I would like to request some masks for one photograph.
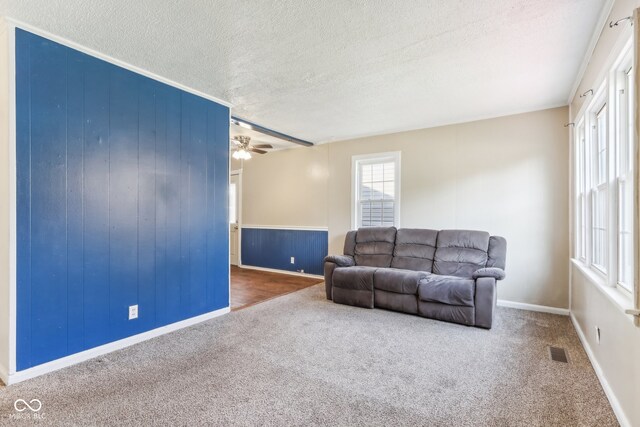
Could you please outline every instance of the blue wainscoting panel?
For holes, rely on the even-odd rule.
[[[17,264],[17,370],[22,370],[107,343],[228,306],[228,163],[229,113],[228,108],[18,29],[16,33]],[[128,306],[139,305],[139,319],[128,320]]]
[[[241,256],[243,265],[291,271],[299,271],[303,269],[305,273],[323,275],[323,260],[328,250],[328,231],[307,230],[273,229],[242,227]],[[295,264],[290,264],[291,257],[295,257]]]

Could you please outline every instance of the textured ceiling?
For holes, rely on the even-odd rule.
[[[405,130],[565,105],[605,0],[335,0],[311,1],[291,0],[245,1],[111,0],[6,0],[6,15],[13,18],[234,104],[233,114],[300,138],[318,142]]]

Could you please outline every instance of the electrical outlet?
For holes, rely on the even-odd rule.
[[[295,264],[295,257],[292,256],[290,259],[290,263],[293,264]]]
[[[597,344],[600,344],[601,338],[601,331],[599,327],[597,326],[595,327],[596,331],[596,340]]]
[[[129,306],[129,317],[128,315],[129,320],[137,319],[138,317],[138,305],[131,305],[133,306]]]

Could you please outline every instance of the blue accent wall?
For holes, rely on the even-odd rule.
[[[16,37],[17,261],[17,370],[22,370],[81,351],[228,306],[228,167],[229,115],[228,108],[18,29]],[[128,320],[128,306],[139,305],[139,319]]]
[[[249,228],[242,227],[241,260],[243,265],[291,271],[299,271],[303,269],[305,273],[323,275],[323,260],[328,250],[328,231],[296,230]],[[295,264],[290,264],[291,256],[295,257]]]

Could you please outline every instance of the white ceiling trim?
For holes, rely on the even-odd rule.
[[[598,41],[607,23],[608,18],[612,11],[615,1],[616,0],[606,0],[607,3],[604,6],[598,19],[598,23],[595,27],[588,46],[570,92],[567,103],[571,104],[581,83]]]
[[[5,17],[6,21],[15,28],[19,28],[81,52],[136,73],[173,87],[228,107],[231,109],[233,104],[225,100],[210,95],[185,85],[163,77],[156,74],[150,71],[136,66],[102,53],[44,30],[10,17]]]

